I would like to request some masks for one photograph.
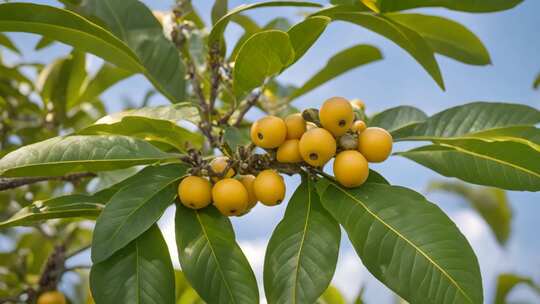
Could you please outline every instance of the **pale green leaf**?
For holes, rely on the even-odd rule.
[[[535,284],[531,278],[518,275],[510,273],[503,273],[498,276],[497,281],[497,286],[495,291],[495,295],[494,304],[504,304],[508,303],[506,299],[508,295],[517,285],[524,284],[528,286],[540,296],[540,286]]]
[[[342,294],[339,289],[334,286],[330,285],[328,287],[317,301],[316,304],[346,304],[347,302]]]
[[[396,11],[424,7],[444,7],[453,10],[479,13],[500,11],[510,9],[521,3],[524,0],[477,0],[473,1],[467,0],[454,0],[450,1],[446,0],[372,0],[381,12]]]
[[[369,119],[369,127],[380,127],[392,133],[402,128],[412,124],[425,121],[427,119],[427,115],[421,110],[415,107],[411,106],[400,106],[391,108],[384,111],[376,114]]]
[[[287,31],[292,46],[294,50],[295,56],[292,64],[300,59],[307,51],[317,40],[324,31],[331,20],[330,18],[323,16],[313,16],[315,17],[310,17],[295,25]]]

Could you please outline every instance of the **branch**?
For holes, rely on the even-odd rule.
[[[59,181],[63,181],[75,183],[84,178],[95,177],[96,174],[89,172],[84,172],[82,173],[78,173],[70,174],[62,176],[53,176],[33,177],[11,178],[0,178],[0,191],[2,191],[19,187],[44,181],[49,181],[54,180]]]
[[[236,126],[240,125],[243,119],[246,114],[258,101],[258,100],[262,93],[262,89],[259,89],[251,94],[246,101],[246,103],[244,107],[240,112],[238,117],[234,125]]]

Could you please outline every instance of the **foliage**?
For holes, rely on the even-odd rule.
[[[217,152],[229,157],[236,172],[258,172],[269,167],[285,174],[302,173],[302,180],[269,242],[264,265],[264,288],[268,303],[344,303],[336,288],[328,287],[335,271],[343,227],[365,267],[395,294],[412,303],[483,303],[483,286],[477,259],[469,243],[449,218],[437,206],[413,190],[390,184],[373,170],[364,186],[346,189],[321,170],[282,166],[254,150],[248,141],[246,113],[256,107],[270,114],[282,116],[298,111],[290,102],[355,68],[384,58],[376,46],[358,44],[338,52],[299,88],[283,83],[276,77],[300,60],[329,26],[341,20],[385,37],[410,54],[444,91],[444,80],[435,55],[440,54],[466,64],[485,66],[492,62],[481,40],[463,25],[441,17],[400,12],[410,8],[443,7],[456,11],[489,12],[510,9],[522,1],[364,1],[334,0],[330,6],[298,1],[267,1],[228,9],[228,1],[217,0],[211,11],[212,24],[206,25],[188,1],[178,1],[169,17],[158,22],[150,9],[137,0],[63,1],[65,8],[25,3],[0,3],[0,31],[42,34],[38,49],[59,41],[74,48],[69,54],[46,65],[26,65],[38,75],[37,80],[27,76],[22,65],[8,65],[0,60],[0,191],[0,199],[0,226],[16,245],[14,250],[0,255],[0,275],[7,285],[0,285],[0,297],[31,304],[40,293],[57,288],[63,273],[71,270],[65,263],[82,249],[92,246],[91,292],[96,303],[260,303],[260,294],[254,274],[236,239],[232,223],[213,206],[194,211],[178,203],[176,187],[185,175],[209,171],[203,164]],[[440,184],[434,188],[455,192],[469,200],[491,226],[502,245],[509,235],[510,214],[502,190],[540,191],[540,110],[516,103],[474,102],[454,107],[430,116],[419,109],[404,105],[368,117],[362,108],[356,111],[369,125],[389,129],[395,141],[428,141],[432,144],[396,153],[444,175],[495,189],[471,190],[461,184]],[[139,107],[107,115],[100,95],[111,86],[133,74],[142,74],[172,105]],[[166,243],[156,223],[170,205],[175,205],[176,246],[183,272],[174,271]],[[310,12],[294,25],[280,17],[262,26],[244,14],[267,7],[297,7]],[[228,42],[224,34],[230,21],[239,24],[245,32],[227,56]],[[85,68],[86,53],[95,54],[106,63],[92,76]],[[503,277],[499,280],[500,300],[512,286],[527,279]],[[22,53],[6,35],[0,33],[0,47],[15,54]],[[15,230],[12,226],[31,226],[31,230]],[[362,303],[361,294],[354,303]]]

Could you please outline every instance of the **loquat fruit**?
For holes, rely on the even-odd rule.
[[[365,110],[365,105],[364,101],[363,101],[359,99],[354,99],[350,101],[350,102],[353,108],[359,110]]]
[[[302,162],[302,157],[299,150],[299,139],[289,139],[279,146],[278,148],[276,157],[278,162],[285,163],[297,163]]]
[[[254,175],[244,175],[240,176],[239,181],[243,184],[246,189],[248,193],[248,205],[247,210],[251,209],[256,205],[258,200],[254,190],[254,183],[255,179],[256,179]]]
[[[213,203],[218,210],[224,215],[230,216],[243,214],[247,210],[249,199],[248,191],[240,181],[232,178],[226,178],[217,182],[212,189],[212,193]]]
[[[306,122],[300,113],[296,113],[294,114],[288,115],[284,120],[287,127],[287,139],[299,139],[306,130]]]
[[[58,291],[48,291],[43,293],[38,297],[37,304],[66,304],[67,302],[65,297],[64,294]]]
[[[359,186],[363,184],[367,179],[369,174],[369,170],[368,163],[365,157],[359,152],[355,150],[349,150],[338,153],[334,161],[333,168],[334,175],[339,183],[344,186],[350,188]]]
[[[183,179],[180,183],[178,187],[178,193],[181,203],[187,207],[193,209],[199,209],[203,208],[207,206],[211,203],[211,185],[209,181],[205,178],[197,176],[188,176]]]
[[[250,136],[253,143],[259,147],[269,149],[276,148],[284,142],[286,138],[287,134],[287,127],[285,123],[281,118],[274,116],[266,116],[252,124],[250,132]]]
[[[321,167],[329,161],[336,153],[336,141],[330,132],[322,128],[315,128],[306,132],[301,138],[299,142],[299,151],[303,160],[309,164],[316,167]]]
[[[213,172],[217,174],[223,174],[223,172],[227,167],[229,162],[229,158],[225,156],[219,156],[215,158],[210,162],[210,166]],[[223,177],[224,178],[234,177],[235,173],[234,169],[230,168],[227,172]],[[218,177],[212,177],[212,181],[217,182],[220,178]]]
[[[319,118],[321,123],[323,127],[329,131],[335,136],[340,136],[346,133],[352,126],[354,119],[354,114],[353,109],[351,105],[345,98],[339,97],[332,97],[324,102],[319,112]]]
[[[273,206],[281,203],[285,196],[285,189],[286,191],[285,183],[282,176],[279,175],[276,171],[271,169],[267,169],[259,173],[256,178],[254,182],[254,191],[256,196],[259,201],[265,205],[269,206]]]
[[[393,140],[391,134],[384,129],[377,127],[369,127],[359,134],[358,145],[358,149],[364,156],[369,162],[381,162],[387,159],[391,153],[392,149]]]
[[[365,122],[361,120],[358,120],[354,122],[352,128],[353,131],[358,133],[364,131],[367,127],[366,123]]]

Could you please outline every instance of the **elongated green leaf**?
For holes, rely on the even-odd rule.
[[[118,191],[111,199],[97,219],[92,242],[92,259],[95,264],[105,260],[135,239],[154,224],[161,216],[164,211],[174,200],[177,194],[176,185],[187,169],[180,165],[167,165],[169,166],[154,167],[154,174],[144,179],[138,179]]]
[[[212,8],[211,15],[212,23],[214,24],[225,15],[226,15],[228,8],[228,0],[215,0],[214,4]]]
[[[486,65],[492,63],[488,51],[478,37],[464,26],[454,21],[442,17],[418,14],[388,14],[387,17],[415,31],[421,35],[435,52],[462,62],[467,64],[476,65]]]
[[[498,276],[497,281],[497,285],[496,289],[495,294],[494,304],[504,304],[508,303],[506,299],[508,295],[512,290],[515,286],[522,284],[528,285],[530,287],[540,296],[540,287],[535,284],[531,278],[518,275],[510,273],[503,273]]]
[[[291,64],[299,60],[316,41],[324,31],[331,20],[330,18],[323,16],[313,16],[315,17],[310,17],[295,25],[288,30],[288,35],[295,53],[293,62]]]
[[[152,163],[177,157],[173,154],[166,154],[145,141],[123,136],[95,136],[71,136],[57,137],[19,148],[0,159],[0,175],[8,177],[33,176],[57,176],[69,173],[89,171],[91,172],[104,171],[129,167],[136,165]]]
[[[179,258],[183,271],[193,287],[207,303],[223,304],[227,303],[246,304],[259,303],[259,296],[258,289],[254,274],[246,258],[235,240],[233,228],[228,218],[222,215],[213,206],[198,210],[191,210],[177,203],[175,222],[176,228],[176,241],[179,253]]]
[[[0,228],[15,226],[20,226],[32,224],[37,221],[60,218],[74,218],[72,217],[95,219],[104,207],[103,202],[97,197],[76,194],[74,195],[70,195],[62,196],[42,201],[36,202],[29,206],[25,207],[16,213],[6,221],[0,222]]]
[[[6,3],[0,5],[0,31],[13,32],[28,32],[43,35],[52,39],[71,45],[76,46],[79,50],[92,53],[108,61],[130,70],[140,71],[140,65],[135,55],[124,43],[109,32],[101,27],[82,17],[70,11],[49,6],[26,3]]]
[[[461,182],[441,181],[435,181],[430,183],[428,191],[442,191],[454,194],[462,198],[484,219],[491,229],[499,244],[504,245],[510,236],[512,216],[512,210],[505,191],[497,188],[476,188]]]
[[[137,0],[94,0],[84,2],[81,8],[86,15],[98,19],[106,24],[109,29],[120,39],[131,48],[144,68],[149,79],[159,91],[175,104],[185,100],[185,68],[173,43],[165,38],[161,25],[153,15],[149,8]]]
[[[533,83],[533,87],[534,89],[538,89],[540,86],[540,75],[539,73]]]
[[[240,99],[247,95],[250,91],[262,85],[267,78],[277,74],[294,60],[294,52],[288,34],[284,32],[276,30],[269,30],[257,33],[251,36],[244,44],[241,48],[236,59],[233,74],[233,88],[236,98]]]
[[[524,0],[478,0],[474,1],[466,0],[454,0],[450,1],[446,0],[370,0],[378,7],[381,12],[397,11],[422,7],[444,7],[453,10],[469,12],[492,12],[510,9],[521,3]]]
[[[17,54],[20,54],[20,52],[13,42],[5,35],[0,33],[0,45],[13,52]]]
[[[313,303],[321,296],[328,286],[334,274],[338,256],[341,234],[339,225],[322,206],[312,180],[305,179],[295,192],[289,203],[284,217],[275,229],[269,242],[265,257],[264,276],[265,293],[268,303]]]
[[[346,21],[363,27],[379,34],[387,38],[395,43],[410,54],[428,73],[443,91],[445,89],[444,84],[440,70],[432,49],[421,35],[413,30],[398,23],[382,15],[375,15],[359,12],[346,13],[340,12],[327,12],[326,14],[336,20]]]
[[[406,126],[416,123],[425,121],[427,119],[427,115],[419,109],[411,106],[399,106],[392,108],[388,109],[373,116],[369,121],[369,126],[379,127],[383,128],[392,133]]]
[[[185,151],[187,147],[196,148],[200,148],[203,142],[203,138],[201,134],[191,132],[168,120],[154,119],[137,116],[124,116],[120,122],[108,124],[94,124],[76,133],[83,135],[91,135],[95,134],[100,135],[112,134],[119,135],[127,135],[153,142],[162,143],[175,148],[179,151]]]
[[[290,98],[292,100],[307,93],[316,88],[322,85],[328,81],[345,73],[359,66],[382,59],[382,55],[378,49],[372,46],[366,45],[356,45],[338,53],[329,59],[325,66],[301,86],[301,87],[294,91]]]
[[[532,126],[517,126],[513,127],[508,127],[493,129],[488,130],[474,133],[459,137],[460,138],[468,138],[479,139],[490,142],[497,141],[511,141],[518,142],[523,144],[528,145],[532,148],[540,152],[540,129],[536,128]],[[444,140],[445,139],[438,139],[438,141],[445,141],[452,142],[452,138]]]
[[[165,241],[156,224],[154,226],[110,258],[100,263],[93,265],[90,275],[90,282],[93,297],[96,303],[110,304],[121,303],[144,304],[175,304],[174,271]]]
[[[344,296],[342,294],[339,289],[334,286],[328,286],[328,287],[325,291],[317,301],[316,304],[345,304],[347,303]]]
[[[459,137],[487,130],[505,127],[534,125],[540,122],[540,111],[528,106],[516,104],[488,102],[475,102],[450,108],[440,112],[428,118],[425,122],[412,125],[396,133],[394,137],[398,140],[432,140],[453,137]]]
[[[107,63],[104,63],[103,65],[93,78],[87,78],[81,89],[81,94],[75,103],[68,105],[73,106],[81,102],[90,101],[94,100],[96,98],[109,88],[120,81],[125,79],[133,75],[133,72],[117,67]]]
[[[445,176],[457,178],[475,184],[496,187],[509,190],[540,191],[540,153],[529,146],[514,142],[487,142],[479,140],[458,140],[449,145],[431,145],[418,148],[405,152],[397,153],[400,155],[423,165]]]
[[[199,111],[189,103],[179,103],[179,104],[163,106],[147,107],[139,108],[111,114],[96,121],[96,124],[110,124],[120,122],[123,118],[132,116],[143,117],[151,119],[158,119],[176,122],[186,121],[195,124],[195,125],[199,123]]]
[[[401,187],[372,183],[365,184],[361,187],[347,190],[327,180],[322,180],[318,185],[323,205],[345,229],[357,253],[369,271],[378,279],[404,299],[412,303],[483,303],[482,281],[476,256],[466,239],[451,220],[436,206],[414,191]]]
[[[54,40],[47,37],[41,37],[41,38],[36,44],[34,48],[37,51],[45,48],[51,45],[55,42]]]
[[[321,5],[317,3],[301,1],[267,1],[265,2],[261,2],[241,5],[229,11],[229,12],[216,22],[209,35],[208,42],[209,47],[215,47],[216,45],[220,46],[220,41],[222,40],[225,29],[231,19],[236,15],[244,11],[257,8],[266,7],[278,7],[282,6],[301,7],[321,7]]]

